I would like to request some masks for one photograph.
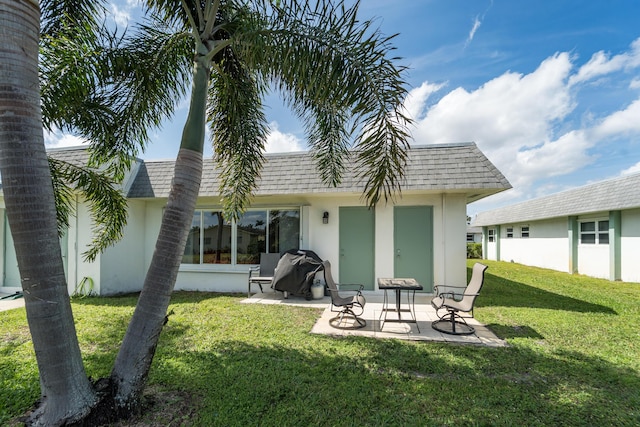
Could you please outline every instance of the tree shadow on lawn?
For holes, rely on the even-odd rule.
[[[276,341],[258,344],[233,340],[220,340],[214,348],[204,351],[185,348],[184,334],[189,332],[176,327],[163,337],[151,376],[154,383],[169,383],[193,394],[198,403],[196,425],[446,425],[454,424],[507,425],[629,425],[640,423],[640,378],[636,372],[601,359],[572,352],[545,353],[517,347],[495,349],[428,343],[407,343],[358,337],[340,338],[309,336],[307,343],[290,346]]]
[[[562,295],[544,290],[518,282],[513,281],[485,272],[485,282],[475,305],[478,307],[501,306],[508,307],[523,307],[581,312],[601,313],[617,315],[616,311],[607,306],[595,304],[578,299]]]
[[[190,405],[176,408],[175,414],[197,414],[197,418],[168,420],[163,424],[208,425],[453,425],[637,425],[640,421],[640,378],[638,372],[603,359],[569,351],[547,352],[516,346],[497,348],[430,343],[415,343],[358,337],[336,338],[309,334],[305,327],[285,321],[275,327],[290,329],[277,331],[271,322],[263,322],[256,310],[275,309],[249,306],[224,318],[214,311],[195,315],[213,317],[214,322],[195,326],[205,328],[211,338],[203,342],[194,332],[190,323],[169,321],[162,334],[150,376],[150,388],[189,397],[174,405]],[[7,386],[6,397],[24,394],[25,379],[6,369],[1,382]],[[116,347],[84,355],[89,365],[110,367]],[[107,337],[122,335],[123,327],[118,321],[101,325]],[[229,323],[244,333],[231,334],[222,327]],[[193,300],[189,295],[179,295],[177,303]],[[200,295],[193,298],[195,302],[207,301]],[[38,378],[29,378],[36,389]],[[245,340],[233,339],[238,335],[246,336]]]
[[[85,296],[72,298],[72,303],[85,306],[129,307],[136,307],[140,292],[129,293],[106,296]],[[226,293],[199,291],[173,291],[170,304],[197,303],[210,299],[229,297],[236,297],[246,295],[239,293]]]

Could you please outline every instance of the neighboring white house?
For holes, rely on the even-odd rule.
[[[468,225],[467,224],[466,233],[466,242],[469,243],[482,243],[483,233],[482,227],[475,227]]]
[[[218,173],[211,160],[205,160],[198,203],[175,289],[209,291],[246,292],[249,266],[258,262],[260,252],[283,252],[290,249],[310,249],[334,265],[336,278],[342,283],[363,283],[366,289],[375,290],[377,277],[416,277],[428,293],[436,283],[466,284],[466,204],[512,187],[506,179],[473,143],[414,147],[409,150],[402,193],[395,201],[381,202],[373,209],[368,209],[362,197],[363,184],[357,180],[354,168],[348,168],[341,185],[333,189],[322,183],[310,153],[267,154],[263,171],[249,209],[238,222],[226,220],[222,215],[218,187]],[[94,263],[83,262],[82,255],[91,239],[91,225],[86,206],[78,197],[76,214],[62,242],[70,293],[85,276],[93,280],[96,292],[103,295],[139,291],[152,256],[173,174],[174,161],[143,161],[139,160],[122,188],[128,199],[129,217],[123,240],[99,255]],[[19,290],[20,283],[11,236],[6,219],[0,229],[3,291]],[[86,163],[87,153],[82,148],[50,150],[52,157],[81,164]],[[0,196],[0,216],[5,217],[3,200]]]
[[[589,185],[506,207],[477,214],[471,225],[483,227],[483,254],[486,259],[510,261],[572,273],[578,273],[594,277],[640,283],[640,173]]]

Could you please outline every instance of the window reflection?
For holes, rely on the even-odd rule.
[[[225,220],[221,211],[214,211],[212,212],[203,212],[203,219],[205,231],[203,245],[203,263],[208,264],[227,264],[231,263],[231,226],[230,222]]]
[[[273,253],[282,253],[291,249],[299,249],[300,227],[300,211],[296,209],[249,210],[234,223],[224,218],[223,213],[219,211],[195,210],[182,261],[183,264],[231,264],[234,249],[237,264],[260,264],[260,253],[266,252]],[[232,238],[234,232],[237,237],[232,245]]]
[[[267,211],[248,211],[241,217],[237,223],[237,264],[259,264],[259,254],[266,251],[266,245]]]

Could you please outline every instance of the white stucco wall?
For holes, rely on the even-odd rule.
[[[597,278],[610,279],[609,254],[609,245],[578,245],[578,273]]]
[[[621,218],[621,280],[631,282],[640,282],[640,209],[622,211]]]
[[[434,215],[434,285],[442,285],[465,286],[467,282],[466,275],[466,195],[460,194],[442,194],[442,200],[441,211],[435,208]]]
[[[113,247],[109,248],[92,263],[84,262],[82,254],[91,242],[91,219],[86,205],[78,200],[76,217],[71,219],[66,243],[68,284],[70,294],[84,277],[90,277],[94,282],[94,292],[104,295],[140,291],[153,254],[165,204],[165,200],[129,200],[129,218],[123,239]],[[403,194],[395,203],[402,206],[431,206],[433,210],[433,268],[434,284],[466,284],[466,196],[462,194]],[[255,207],[273,207],[280,206],[301,207],[301,248],[314,250],[321,258],[330,260],[335,271],[339,273],[339,209],[343,206],[364,206],[360,194],[335,195],[309,195],[292,198],[276,197],[261,197],[254,201]],[[197,266],[183,265],[180,269],[175,289],[229,292],[246,292],[249,265],[233,265]],[[375,277],[394,277],[394,254],[393,241],[394,205],[381,203],[375,210]],[[216,200],[199,200],[198,207],[216,207]],[[329,224],[322,224],[322,214],[329,211]]]
[[[67,240],[67,281],[69,293],[72,294],[84,277],[92,278],[94,285],[93,292],[100,294],[100,270],[101,254],[99,254],[94,262],[85,262],[83,253],[87,251],[93,238],[92,233],[92,222],[87,205],[79,197],[76,201],[76,215],[69,218],[69,226]]]
[[[144,202],[132,200],[128,201],[128,220],[122,239],[117,246],[108,248],[101,256],[100,288],[102,295],[106,295],[131,292],[137,291],[141,289],[146,271],[145,258],[145,228],[144,224],[146,211]]]
[[[404,206],[421,205],[433,206],[434,224],[433,230],[434,265],[434,283],[466,283],[466,269],[465,265],[466,253],[466,198],[464,194],[403,195],[396,203]],[[255,203],[260,206],[301,206],[301,248],[314,250],[321,258],[330,260],[335,272],[339,272],[340,265],[339,252],[339,207],[344,206],[363,206],[360,195],[310,195],[296,198],[294,202],[281,198],[261,198]],[[247,292],[248,265],[186,266],[181,267],[176,284],[175,290],[211,290],[227,292]],[[393,204],[381,204],[376,208],[375,243],[375,277],[392,277],[394,268],[393,245]],[[144,245],[145,271],[150,262],[161,220],[162,210],[165,204],[161,201],[147,202],[144,217]],[[322,218],[323,212],[329,212],[329,224],[322,224]],[[213,205],[214,201],[203,201],[198,206]]]
[[[396,201],[397,206],[433,206],[433,216],[434,284],[466,284],[466,196],[462,194],[405,195]],[[317,252],[319,256],[330,261],[335,272],[339,270],[339,230],[338,216],[340,206],[363,206],[359,195],[349,197],[321,197],[310,199],[309,216],[309,248]],[[378,205],[375,212],[375,277],[394,277],[394,270],[393,224],[394,204]],[[322,224],[321,218],[324,211],[329,212],[329,224]]]
[[[500,252],[500,257],[502,261],[514,262],[526,265],[535,266],[568,272],[569,268],[569,248],[566,218],[538,221],[522,224],[505,225],[501,227]],[[521,238],[521,228],[524,224],[529,226],[529,238]],[[507,237],[507,227],[513,227],[514,233],[512,238]]]
[[[610,244],[582,244],[578,241],[578,273],[597,278],[610,279],[611,270],[610,265]],[[604,212],[596,214],[584,215],[578,217],[578,222],[598,220],[605,220],[609,218],[609,212]]]

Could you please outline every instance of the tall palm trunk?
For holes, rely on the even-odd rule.
[[[0,168],[2,172],[2,186],[8,219],[13,237],[25,300],[27,317],[40,374],[42,400],[31,421],[36,425],[58,425],[84,416],[96,401],[96,397],[84,371],[68,294],[57,228],[53,189],[44,143],[39,91],[38,60],[38,45],[40,14],[37,0],[0,0],[0,108]]]
[[[111,377],[115,390],[116,405],[126,410],[136,406],[139,402],[148,374],[162,328],[166,321],[166,313],[174,286],[194,214],[202,173],[202,158],[205,130],[206,104],[210,73],[208,61],[198,56],[195,62],[190,108],[183,132],[181,146],[175,166],[174,176],[167,204],[165,209],[155,250],[133,317],[129,325],[112,371]]]

